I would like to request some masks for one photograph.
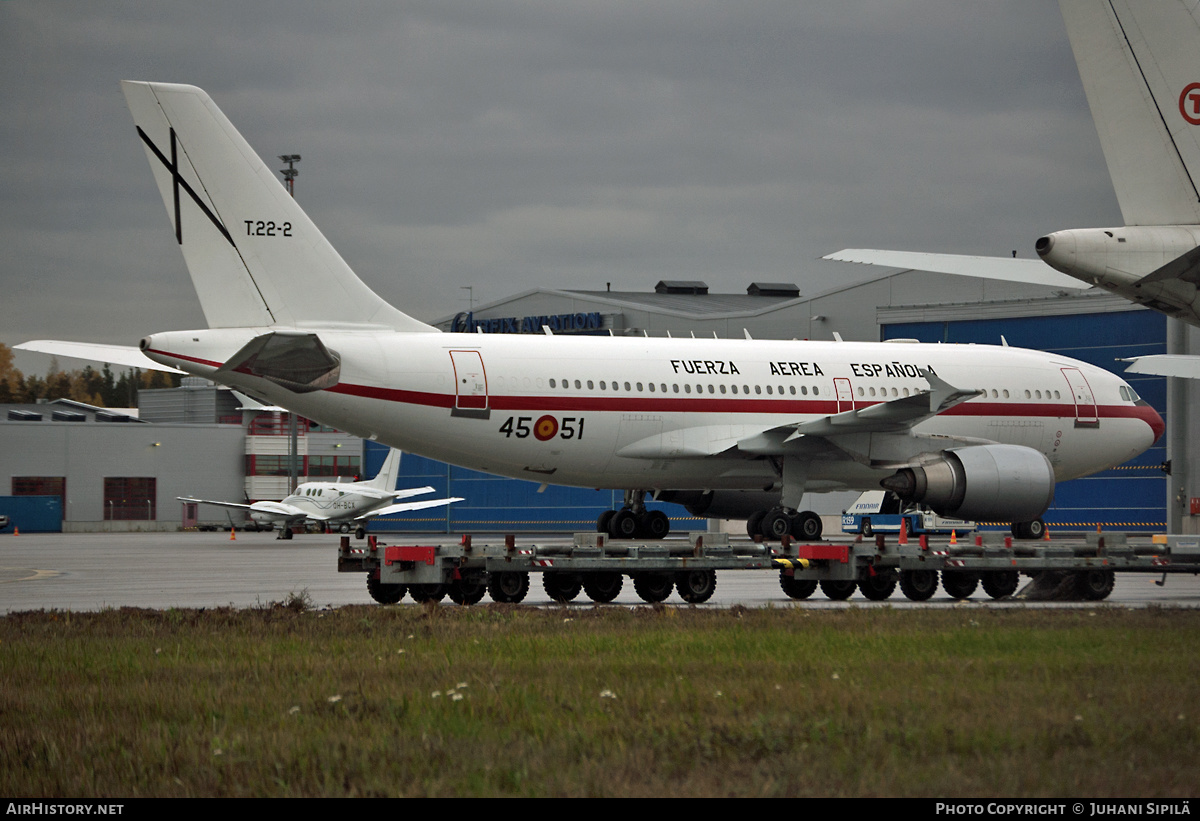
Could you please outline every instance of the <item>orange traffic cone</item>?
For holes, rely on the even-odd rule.
[[[1045,541],[1049,541],[1051,540],[1048,527],[1043,528],[1044,532],[1043,539]]]
[[[907,518],[902,518],[899,537],[898,544],[903,545],[907,545],[908,541],[908,522]]]
[[[956,531],[952,530],[950,542],[951,545],[956,545],[957,543]]]
[[[230,534],[230,540],[235,542],[236,538],[236,529],[232,526],[231,525]]]
[[[13,535],[15,536],[19,536],[19,527],[15,525],[14,526]]]

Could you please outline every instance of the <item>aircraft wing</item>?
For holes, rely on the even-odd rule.
[[[802,438],[808,440],[805,446],[817,447],[811,440],[852,434],[897,432],[908,430],[919,423],[979,394],[980,390],[956,388],[930,371],[921,368],[920,373],[930,385],[930,390],[811,420],[760,428],[748,426],[709,426],[683,429],[655,435],[626,445],[617,452],[618,456],[634,458],[702,458],[735,452],[756,456],[777,456],[787,452],[793,454]]]
[[[1150,355],[1120,360],[1131,363],[1125,373],[1144,374],[1192,379],[1200,379],[1200,356],[1186,355]]]
[[[846,249],[825,256],[821,259],[904,269],[926,271],[1006,281],[1027,283],[1072,290],[1089,289],[1092,285],[1056,271],[1040,260],[868,249]]]
[[[163,365],[148,358],[137,347],[106,344],[55,340],[33,340],[13,346],[16,349],[112,364],[144,370],[153,370],[186,375],[186,372]]]
[[[237,509],[249,510],[252,509],[252,505],[222,501],[200,499],[192,497],[176,497],[180,501],[191,503],[198,503]]]
[[[398,503],[374,510],[355,518],[355,521],[363,521],[377,516],[419,510],[451,504],[463,500],[463,497],[451,497],[440,499]]]

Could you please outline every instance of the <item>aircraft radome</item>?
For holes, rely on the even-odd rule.
[[[398,500],[433,492],[432,486],[397,490],[396,483],[399,473],[401,452],[391,448],[377,476],[370,480],[351,482],[308,482],[298,485],[295,491],[281,501],[260,501],[249,504],[199,499],[191,497],[177,497],[181,501],[245,510],[251,519],[258,524],[280,525],[280,538],[292,539],[292,528],[313,521],[348,532],[353,528],[358,538],[364,538],[366,521],[377,516],[421,510],[450,504],[464,500],[460,497],[404,502]]]
[[[1090,0],[1059,0],[1062,13],[1125,223],[1122,227],[1060,230],[1037,239],[1035,249],[1043,261],[866,249],[843,249],[825,259],[1033,283],[1072,289],[1098,287],[1192,325],[1200,326],[1200,75],[1193,59],[1200,44],[1200,25],[1196,9],[1176,0],[1146,3],[1124,0],[1101,3]],[[1154,355],[1134,358],[1127,372],[1200,378],[1200,356]]]
[[[361,282],[203,90],[190,86],[125,81],[122,87],[210,328],[153,334],[141,340],[141,352],[156,362],[219,382],[331,426],[420,455],[481,471],[546,483],[625,490],[625,506],[602,515],[597,526],[616,537],[662,537],[670,527],[665,513],[645,509],[646,496],[686,505],[694,516],[749,519],[749,527],[769,537],[820,538],[821,520],[815,513],[798,510],[804,492],[889,488],[947,515],[1028,526],[1052,504],[1055,482],[1107,469],[1140,454],[1162,434],[1163,421],[1121,378],[1064,356],[1002,346],[570,336],[442,333],[385,302]]]

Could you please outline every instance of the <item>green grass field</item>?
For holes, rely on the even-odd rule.
[[[0,794],[14,796],[759,796],[787,795],[1181,797],[1199,792],[1200,737],[1194,695],[1200,669],[1200,610],[1108,608],[1041,610],[972,607],[920,610],[779,608],[714,610],[657,606],[536,609],[501,605],[368,607],[307,611],[302,600],[258,609],[20,613],[0,618]]]

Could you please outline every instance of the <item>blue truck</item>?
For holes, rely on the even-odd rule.
[[[900,533],[902,520],[907,520],[909,535],[962,533],[974,531],[976,527],[974,522],[941,516],[922,506],[904,502],[893,493],[881,490],[863,492],[853,505],[842,513],[842,532],[870,536],[877,532],[886,533]]]

